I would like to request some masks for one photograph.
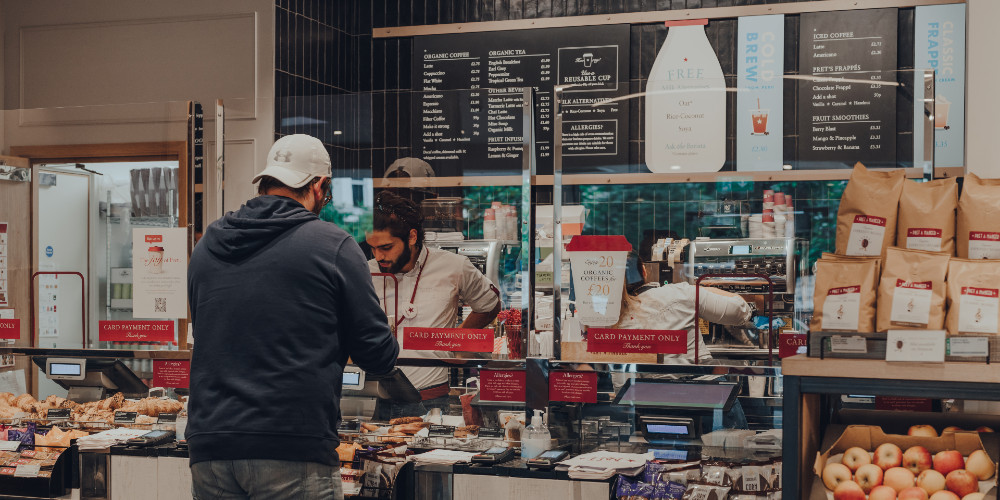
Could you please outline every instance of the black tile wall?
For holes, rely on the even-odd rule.
[[[409,98],[412,38],[373,39],[372,28],[679,9],[693,9],[782,2],[771,0],[337,0],[275,0],[275,103],[276,135],[310,133],[320,137],[330,150],[338,175],[361,179],[379,175],[394,160],[411,154]],[[689,184],[648,186],[578,186],[563,188],[568,201],[590,205],[595,216],[589,228],[594,232],[629,232],[630,241],[645,229],[661,229],[664,222],[683,236],[692,236],[691,202],[760,191],[761,185],[740,190],[717,189],[712,184],[694,185]],[[801,183],[788,187],[803,214],[799,234],[824,240],[843,183]],[[667,35],[663,25],[645,24],[631,27],[630,91],[642,91],[658,50]],[[705,30],[719,57],[728,85],[735,85],[737,19],[713,20]],[[644,108],[642,98],[630,101],[629,156],[632,171],[644,171]],[[785,80],[784,147],[788,161],[794,165],[797,148],[797,87],[794,80]],[[901,70],[913,68],[913,8],[900,8],[899,13],[898,63]],[[785,19],[785,74],[798,74],[799,16],[789,14]],[[506,204],[517,199],[507,188],[468,188],[453,190],[455,195],[468,197],[473,211],[499,196]],[[728,94],[727,161],[725,169],[732,169],[735,150],[735,94]],[[905,130],[912,125],[912,114],[907,112],[912,96],[898,95],[898,130]],[[911,154],[913,135],[902,131],[897,141],[897,156],[907,159]],[[551,202],[551,194],[540,194],[540,201]],[[627,220],[638,220],[640,224],[621,226]]]

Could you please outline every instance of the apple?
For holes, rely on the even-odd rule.
[[[833,493],[834,500],[865,500],[866,496],[865,493],[857,483],[848,480],[839,483]]]
[[[908,435],[913,436],[938,437],[937,433],[933,426],[927,425],[912,425],[908,431]]]
[[[962,500],[983,500],[986,494],[982,493],[976,492],[975,493],[971,493],[963,497],[962,496]]]
[[[923,489],[930,495],[931,495],[938,491],[944,490],[946,486],[945,476],[939,471],[932,469],[928,469],[921,472],[916,479],[916,485]]]
[[[895,467],[885,471],[883,478],[883,484],[891,487],[898,492],[906,488],[914,486],[915,482],[915,476],[910,470],[902,467]]]
[[[858,447],[853,447],[846,450],[842,456],[841,463],[845,465],[850,469],[852,473],[856,472],[861,466],[871,464],[871,457],[865,449]]]
[[[962,431],[964,430],[959,427],[955,426],[948,426],[942,430],[942,434],[952,432]]]
[[[852,474],[849,468],[845,465],[838,463],[830,463],[823,470],[822,478],[825,486],[830,490],[835,490],[838,485],[842,482],[852,480]]]
[[[962,454],[956,450],[945,450],[934,455],[933,460],[933,469],[946,476],[951,471],[964,468],[965,464]]]
[[[892,443],[885,443],[876,448],[874,455],[874,463],[884,470],[887,470],[893,467],[901,466],[903,453],[899,446]]]
[[[994,463],[989,456],[984,450],[976,450],[971,453],[966,461],[965,469],[975,476],[981,481],[989,479],[994,475],[996,467]]]
[[[986,426],[981,426],[976,429],[977,432],[989,432],[991,433],[995,431],[991,428]]]
[[[961,497],[978,491],[978,479],[971,473],[963,469],[959,469],[949,472],[946,476],[946,488]]]
[[[915,474],[919,474],[921,471],[932,468],[932,457],[929,451],[922,446],[914,446],[909,448],[903,453],[902,466],[908,469]]]
[[[896,500],[896,490],[888,486],[882,485],[876,487],[872,489],[869,495],[868,500]]]
[[[930,500],[962,500],[957,495],[952,492],[946,490],[942,490],[933,494],[930,498]]]
[[[858,468],[855,474],[855,480],[866,494],[870,492],[873,488],[882,484],[883,476],[883,471],[878,465],[872,464],[865,464]],[[942,476],[942,489],[944,484]]]
[[[898,500],[928,500],[928,493],[921,488],[917,487],[910,487],[904,489],[900,491],[897,497]]]

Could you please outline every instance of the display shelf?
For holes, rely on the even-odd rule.
[[[174,227],[175,217],[165,216],[160,217],[108,217],[107,220],[109,224],[120,224],[125,221],[134,226],[163,227]]]
[[[0,347],[0,354],[9,354],[33,356],[49,356],[95,358],[122,358],[145,359],[172,359],[187,360],[191,358],[191,350],[133,350],[111,349],[77,349],[55,348],[11,347]]]
[[[1000,401],[1000,371],[987,369],[987,364],[963,363],[938,363],[888,362],[879,360],[827,359],[809,358],[801,354],[783,359],[783,416],[784,420],[783,453],[787,473],[782,478],[783,492],[799,492],[796,498],[809,498],[807,489],[812,475],[813,458],[820,449],[820,438],[832,415],[829,408],[824,408],[824,396],[859,394],[874,396],[896,396],[941,399],[960,399]]]

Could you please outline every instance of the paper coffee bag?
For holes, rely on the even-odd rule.
[[[880,171],[872,171],[857,162],[842,196],[838,210],[836,234],[836,253],[844,255],[865,256],[875,256],[884,255],[886,249],[895,244],[898,206],[905,176],[904,170]]]
[[[968,334],[1000,334],[1000,269],[1000,263],[975,260],[953,258],[950,262],[947,280],[947,298],[948,308],[946,326],[948,333],[953,335]]]
[[[961,197],[958,204],[957,225],[957,254],[958,258],[981,259],[1000,259],[1000,179],[981,179],[970,172],[965,178]]]
[[[883,332],[892,329],[943,329],[945,317],[945,302],[946,292],[945,283],[950,255],[942,252],[930,252],[892,247],[887,250],[878,291],[877,331]]]
[[[881,274],[881,265],[882,261],[881,256],[872,257],[856,256],[848,256],[827,252],[823,252],[821,255],[821,260],[828,261],[838,261],[861,262],[871,261],[875,262],[876,287],[877,289],[878,279]]]
[[[956,178],[949,178],[926,182],[904,181],[899,206],[896,241],[898,246],[904,248],[937,252],[944,252],[954,256],[955,217],[958,201],[958,187]]]
[[[814,298],[814,311],[810,325],[810,331],[837,331],[870,332],[874,331],[876,314],[877,259],[833,260],[823,258],[816,263]]]

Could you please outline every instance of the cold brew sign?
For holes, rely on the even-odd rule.
[[[868,166],[895,167],[896,95],[897,9],[865,10],[807,13],[801,15],[800,71],[804,77],[799,89],[799,168],[811,169],[830,168],[847,168],[861,160]]]
[[[539,173],[551,172],[554,125],[553,90],[555,85],[566,86],[563,96],[563,143],[564,167],[570,172],[587,172],[610,166],[628,166],[628,103],[608,100],[628,94],[629,25],[584,27],[425,36],[414,37],[412,88],[417,92],[412,101],[412,133],[418,156],[431,164],[438,176],[482,172],[520,171],[523,142],[523,92],[526,87],[536,88],[535,119]]]
[[[783,121],[784,15],[779,15],[744,17],[739,19],[738,69],[737,118],[737,170],[744,171],[781,170],[783,165],[782,142]]]

